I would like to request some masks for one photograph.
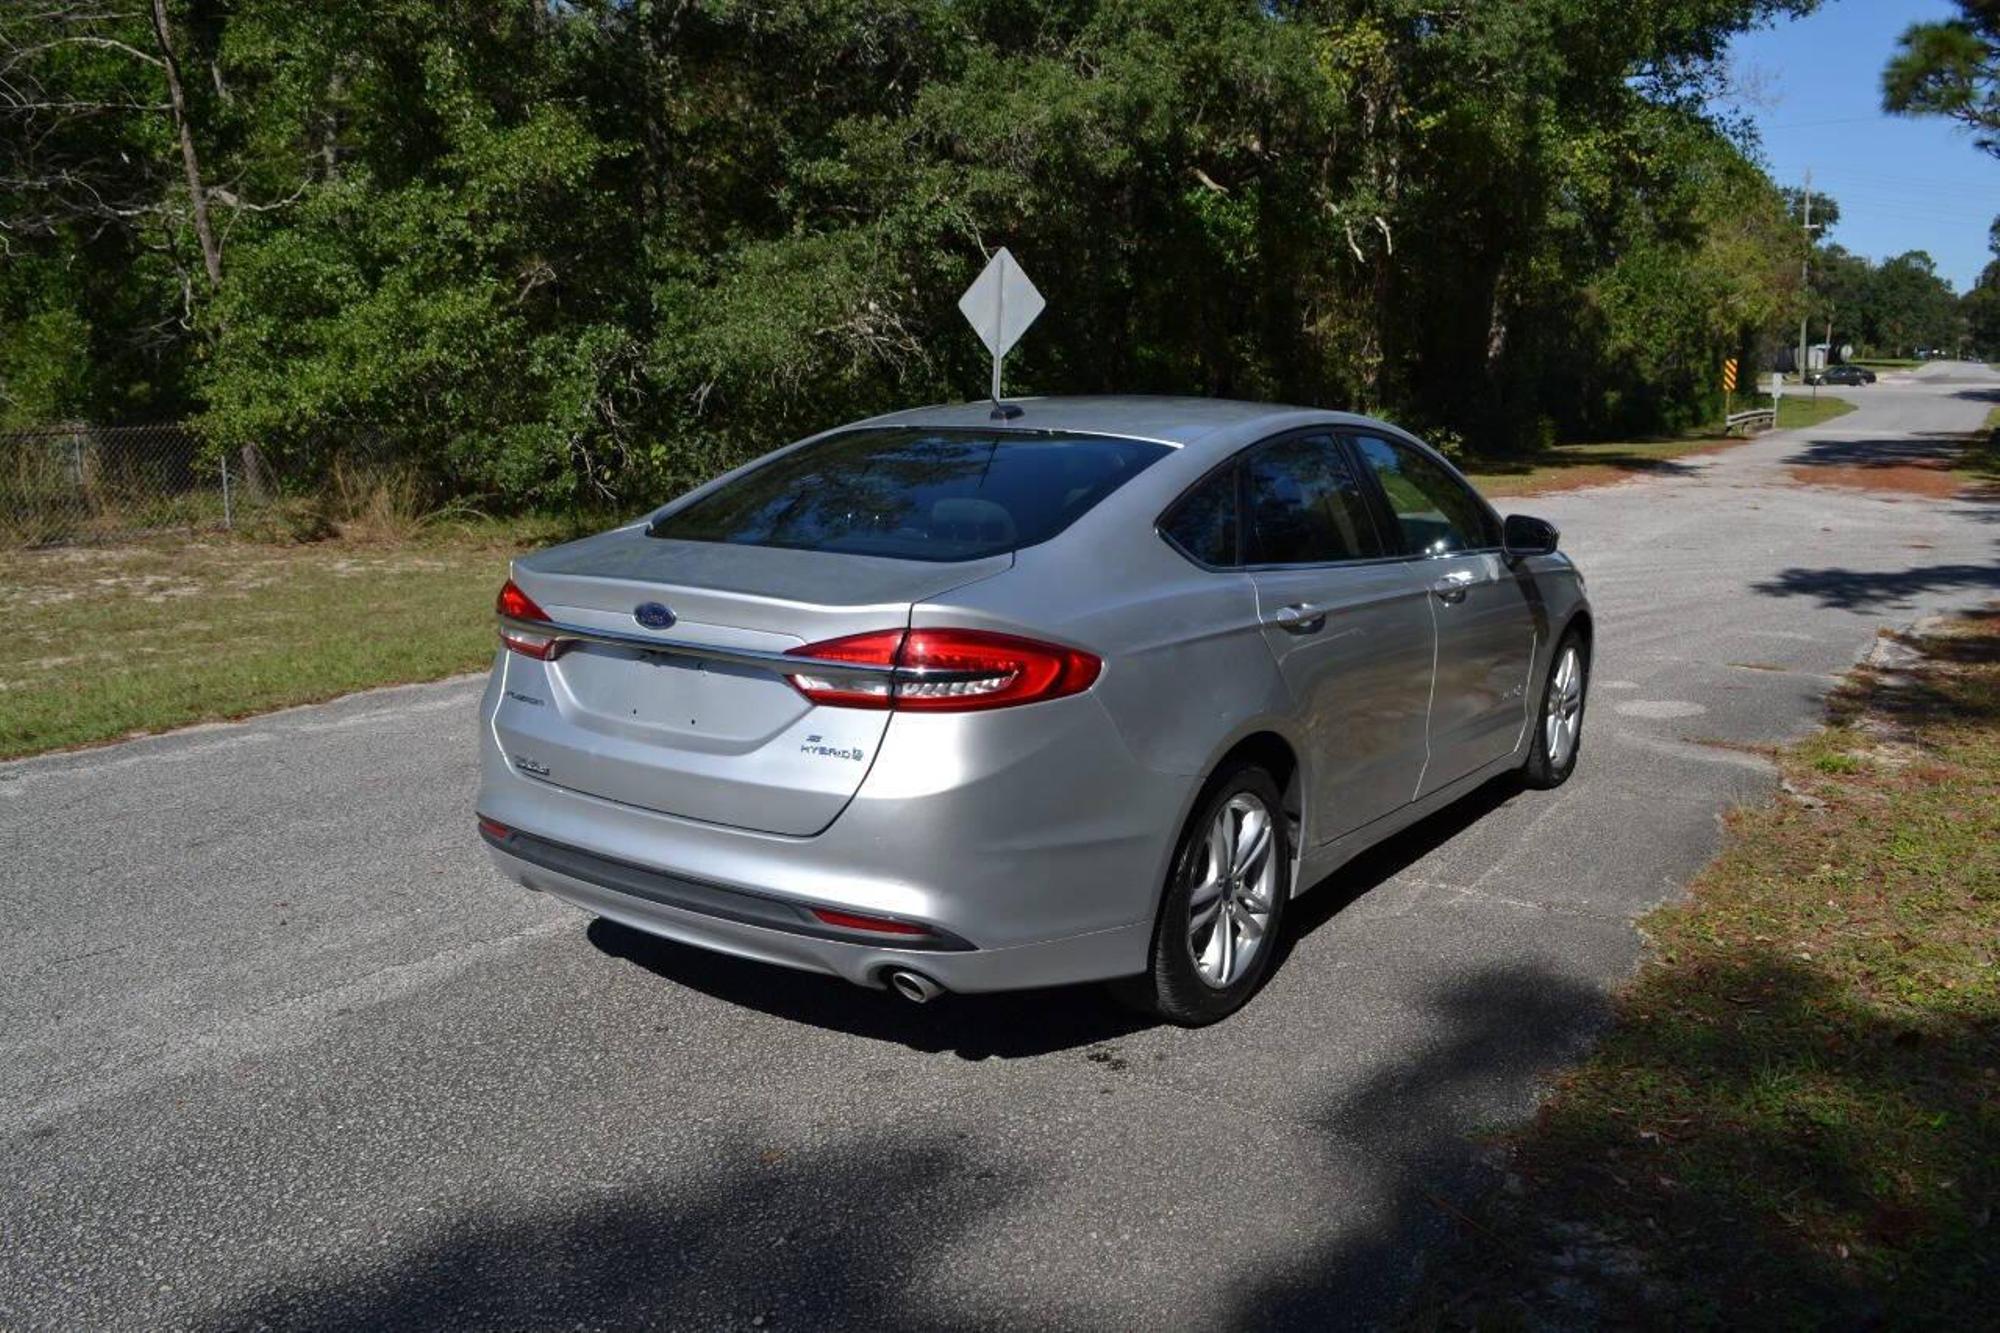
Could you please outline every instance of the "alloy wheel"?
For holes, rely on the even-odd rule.
[[[1273,912],[1278,883],[1274,813],[1258,796],[1242,791],[1229,799],[1216,813],[1194,867],[1196,881],[1189,898],[1187,945],[1198,976],[1210,987],[1223,990],[1245,976],[1265,943]]]
[[[1568,764],[1576,746],[1580,730],[1583,693],[1583,673],[1580,655],[1573,645],[1564,648],[1557,664],[1543,721],[1545,746],[1550,766],[1559,771]]]

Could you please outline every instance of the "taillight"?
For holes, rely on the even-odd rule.
[[[865,675],[801,674],[787,676],[796,689],[817,703],[884,710],[892,706],[892,685],[890,677]],[[789,654],[887,669],[894,666],[906,632],[893,630],[860,634],[822,642],[791,650]]]
[[[550,617],[510,579],[503,586],[496,599],[496,613],[501,619],[499,634],[502,644],[512,651],[537,660],[550,660],[558,656],[568,645],[569,641],[550,635],[524,630],[508,622],[550,622]]]
[[[1004,634],[962,628],[874,632],[811,644],[791,651],[793,655],[895,670],[880,676],[798,673],[787,678],[813,702],[839,706],[935,712],[981,710],[1060,698],[1088,689],[1101,672],[1102,660],[1087,652]]]

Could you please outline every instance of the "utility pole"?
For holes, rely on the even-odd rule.
[[[1806,382],[1808,374],[1808,332],[1811,246],[1813,241],[1811,171],[1809,166],[1804,172],[1804,206],[1803,228],[1805,235],[1805,249],[1802,261],[1801,320],[1797,363],[1802,385]]]

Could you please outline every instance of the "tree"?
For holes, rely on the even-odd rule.
[[[1975,353],[1989,359],[2000,359],[2000,257],[1987,264],[1976,283],[1960,300],[1960,312],[1965,324],[1967,337]]]
[[[1987,152],[2000,156],[2000,0],[1958,0],[1961,15],[1958,19],[1913,25],[1905,32],[1883,75],[1883,108],[1895,114],[1944,116],[1974,131],[1976,144]]]
[[[45,0],[0,12],[0,239],[0,398],[16,417],[193,415],[218,446],[257,446],[300,485],[354,455],[496,503],[644,503],[806,430],[895,405],[978,392],[984,369],[952,303],[995,245],[1010,244],[1053,301],[1009,368],[1022,390],[1205,392],[1370,408],[1490,452],[1575,434],[1674,428],[1713,412],[1715,367],[1796,308],[1797,236],[1778,191],[1704,110],[1730,35],[1813,0],[1277,0],[761,0],[756,4],[654,0]]]

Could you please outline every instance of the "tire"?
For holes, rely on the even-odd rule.
[[[1567,781],[1575,767],[1580,751],[1588,682],[1589,654],[1583,636],[1573,628],[1564,634],[1552,657],[1522,774],[1525,785],[1535,789],[1554,789]],[[1559,708],[1565,710],[1564,726],[1552,726],[1552,712]]]
[[[1192,1027],[1213,1023],[1236,1011],[1256,992],[1273,966],[1291,884],[1291,847],[1281,794],[1272,776],[1261,767],[1246,763],[1225,767],[1211,779],[1181,835],[1170,868],[1154,930],[1147,973],[1119,982],[1115,989],[1124,1002],[1173,1024]],[[1214,873],[1216,860],[1227,851],[1248,873]],[[1257,821],[1266,831],[1258,851]],[[1198,914],[1207,916],[1206,927],[1196,921]]]

